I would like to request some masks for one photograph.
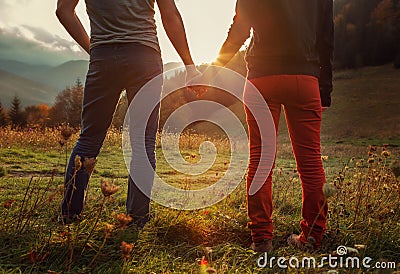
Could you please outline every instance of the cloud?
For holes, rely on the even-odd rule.
[[[34,64],[38,64],[57,65],[70,60],[79,59],[88,59],[87,54],[77,48],[75,43],[62,38],[47,31],[41,28],[34,27],[23,25],[25,26],[6,28],[0,28],[0,59],[13,60]]]
[[[33,39],[37,41],[36,42],[40,43],[44,46],[46,46],[55,50],[64,51],[77,51],[75,50],[76,46],[76,43],[65,39],[55,34],[53,34],[46,30],[41,28],[31,26],[23,25],[22,27],[29,31],[30,31],[33,36]]]

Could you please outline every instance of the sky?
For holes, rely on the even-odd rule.
[[[57,0],[0,0],[0,59],[13,59],[30,63],[44,63],[54,65],[72,59],[88,59],[88,57],[72,40],[55,17],[55,9]],[[175,0],[181,13],[186,29],[189,44],[195,63],[199,64],[213,61],[216,57],[219,49],[225,39],[234,15],[235,0]],[[180,61],[179,57],[169,41],[165,33],[161,23],[159,12],[157,10],[156,17],[160,42],[164,63]],[[77,9],[77,13],[87,31],[90,32],[89,21],[85,9],[84,0],[80,0]]]

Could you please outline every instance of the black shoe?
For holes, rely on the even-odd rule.
[[[270,239],[265,239],[261,242],[253,242],[249,248],[258,253],[271,252],[273,251],[273,247],[272,240]]]
[[[70,217],[71,216],[59,215],[57,217],[57,222],[62,225],[68,225],[73,223],[77,223],[81,220],[79,215],[75,214]]]
[[[130,227],[135,226],[140,230],[144,230],[143,229],[145,226],[150,220],[150,219],[154,218],[154,213],[150,212],[152,213],[147,214],[144,216],[132,216],[134,215],[127,213],[132,217],[132,221],[126,226]]]
[[[143,230],[143,229],[148,221],[149,221],[149,218],[145,217],[140,218],[136,217],[135,219],[134,217],[132,221],[128,223],[127,227],[131,227],[136,226],[137,229],[139,230]]]

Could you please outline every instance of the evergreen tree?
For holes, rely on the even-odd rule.
[[[19,96],[15,96],[11,104],[11,108],[9,111],[8,115],[11,122],[13,128],[23,127],[26,123],[26,118],[24,113],[21,107],[21,103],[19,98],[17,97]]]

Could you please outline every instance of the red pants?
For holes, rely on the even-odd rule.
[[[281,111],[281,106],[283,105],[292,145],[302,186],[302,219],[300,226],[302,231],[300,240],[304,243],[309,235],[316,239],[315,247],[319,247],[326,224],[327,207],[322,190],[323,186],[326,181],[321,159],[320,144],[320,131],[322,111],[320,97],[318,79],[312,76],[300,75],[275,75],[250,80],[258,89],[267,103],[273,117],[275,125],[275,131],[277,132]],[[272,196],[272,170],[259,191],[253,195],[249,195],[249,187],[258,168],[266,168],[259,165],[261,150],[261,139],[256,120],[247,107],[245,107],[250,139],[250,158],[247,179],[247,195],[248,213],[250,220],[249,225],[254,243],[273,238],[273,222],[271,218],[273,209]],[[257,102],[252,101],[252,89],[246,89],[244,95],[244,101],[247,106],[251,105],[251,108],[257,107]]]

